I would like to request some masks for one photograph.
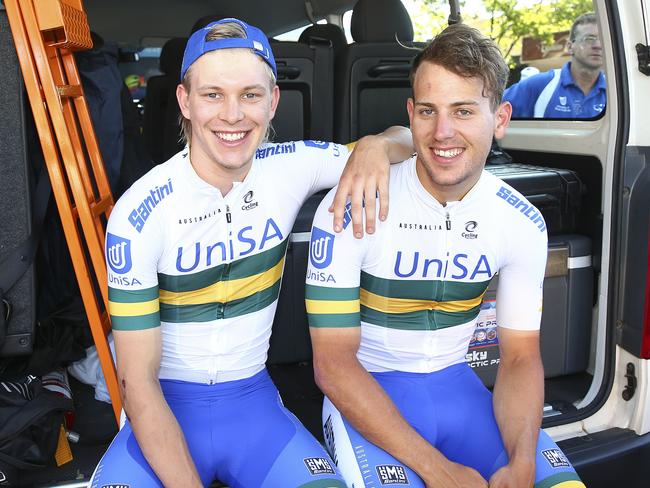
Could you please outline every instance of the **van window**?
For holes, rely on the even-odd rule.
[[[565,119],[580,120],[600,118],[604,114],[606,103],[606,80],[603,69],[603,50],[596,16],[587,15],[595,10],[591,0],[466,0],[462,5],[462,21],[496,40],[510,68],[511,72],[505,97],[513,106],[513,119]],[[425,42],[446,27],[449,14],[448,0],[402,0],[413,21],[414,41]]]
[[[136,103],[144,99],[146,94],[147,81],[152,76],[156,76],[162,74],[159,68],[159,60],[162,47],[145,47],[135,52],[124,52],[121,61],[118,66],[123,79],[129,90],[133,99]]]
[[[290,41],[297,42],[300,36],[305,29],[312,24],[307,24],[300,27],[284,33],[279,35],[274,36],[274,39],[281,41]],[[322,20],[317,21],[317,24],[325,24],[327,23],[325,19],[320,19]]]

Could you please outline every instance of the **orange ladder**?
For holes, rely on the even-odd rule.
[[[116,371],[107,339],[111,327],[108,311],[107,272],[103,253],[106,222],[114,203],[72,51],[93,48],[89,28],[81,0],[4,0],[5,5],[26,88],[36,125],[56,203],[63,226],[74,269],[116,418],[119,423],[121,407]]]

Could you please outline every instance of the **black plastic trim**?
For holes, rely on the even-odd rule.
[[[650,464],[642,461],[650,456],[650,434],[638,435],[629,429],[613,428],[600,432],[559,442],[557,443],[570,460],[585,484],[590,488],[610,488],[614,486],[624,486],[628,488],[645,488],[650,474]]]

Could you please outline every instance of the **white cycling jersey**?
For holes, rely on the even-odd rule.
[[[267,144],[257,150],[251,169],[243,182],[236,184],[226,196],[198,176],[190,163],[187,148],[149,172],[132,186],[119,200],[112,211],[107,229],[106,250],[109,285],[109,309],[113,328],[117,330],[143,329],[162,326],[162,356],[159,378],[205,383],[229,381],[250,377],[262,369],[266,360],[271,328],[279,294],[287,242],[298,211],[307,197],[317,191],[332,187],[337,183],[347,158],[348,150],[345,146],[317,141],[300,141],[281,144]]]
[[[425,190],[416,173],[416,157],[391,167],[390,186],[390,210],[387,220],[378,224],[375,233],[360,240],[354,238],[350,227],[336,235],[329,231],[327,209],[333,198],[333,192],[329,193],[318,209],[312,230],[306,292],[306,305],[311,327],[361,327],[361,341],[357,356],[366,369],[372,372],[393,371],[430,373],[464,361],[484,294],[492,277],[498,273],[497,318],[500,327],[527,330],[538,329],[541,321],[542,290],[547,251],[547,239],[545,222],[539,211],[518,192],[498,178],[484,171],[476,185],[459,201],[442,205]]]

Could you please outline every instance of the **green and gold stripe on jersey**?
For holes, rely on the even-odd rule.
[[[376,325],[395,329],[412,330],[436,330],[466,323],[476,318],[479,312],[483,296],[490,282],[486,281],[473,283],[467,282],[432,280],[397,280],[380,278],[362,271],[360,288],[330,288],[311,285],[306,286],[306,306],[311,327],[349,327],[358,326],[361,321]]]
[[[286,238],[282,243],[266,251],[195,273],[179,275],[159,274],[160,300],[160,312],[162,321],[171,323],[204,322],[220,319],[227,319],[258,311],[273,303],[279,295],[282,274],[287,243]]]
[[[305,291],[305,302],[309,325],[313,327],[352,327],[359,326],[360,322],[360,308],[359,287],[347,288],[333,288],[317,286],[307,284]]]
[[[108,287],[109,309],[112,328],[118,330],[138,330],[160,326],[159,302],[158,298],[159,294],[158,285],[150,288],[139,290],[126,290]]]
[[[109,288],[109,305],[113,327],[119,329],[140,329],[159,326],[161,321],[171,323],[202,322],[233,318],[258,311],[270,305],[278,298],[279,294],[287,244],[286,239],[281,244],[263,252],[198,272],[179,275],[158,274],[158,287],[137,291],[126,291]]]

